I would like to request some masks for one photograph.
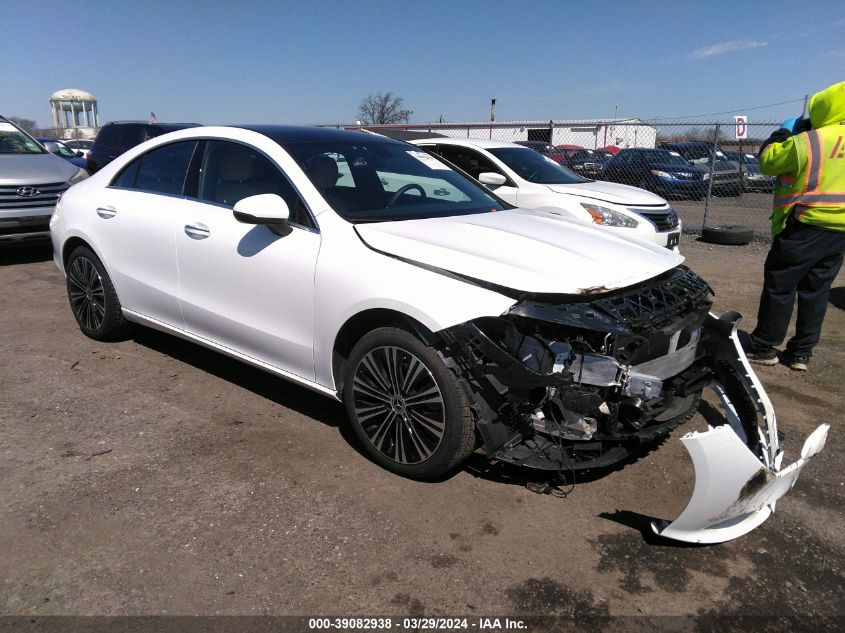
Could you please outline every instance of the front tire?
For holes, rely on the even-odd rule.
[[[67,289],[70,306],[80,328],[85,335],[98,341],[111,341],[125,337],[129,330],[130,324],[124,317],[116,292],[108,274],[99,258],[86,246],[78,246],[70,255],[65,266],[67,277]]]
[[[464,460],[474,448],[475,428],[467,394],[457,378],[443,362],[436,351],[405,330],[391,327],[375,329],[363,337],[353,348],[346,366],[344,380],[344,400],[352,426],[367,452],[378,464],[398,474],[417,479],[432,479],[448,473]]]

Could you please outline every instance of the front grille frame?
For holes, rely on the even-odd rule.
[[[53,182],[49,183],[30,183],[0,184],[0,211],[36,209],[46,207],[55,207],[58,199],[69,187],[67,182]],[[22,187],[34,187],[39,193],[34,196],[21,196],[16,192]]]

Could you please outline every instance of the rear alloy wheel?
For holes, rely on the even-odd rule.
[[[71,254],[66,263],[67,289],[70,305],[81,331],[91,338],[103,341],[113,340],[124,337],[128,331],[129,324],[123,315],[119,301],[110,279],[101,262],[87,246],[79,246]]]
[[[344,400],[353,428],[367,451],[375,461],[389,470],[406,476],[423,479],[437,477],[447,473],[464,460],[474,447],[474,425],[466,394],[455,375],[443,363],[437,352],[403,329],[385,327],[372,331],[361,339],[351,352],[345,375]]]

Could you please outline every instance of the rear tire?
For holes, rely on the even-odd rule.
[[[86,246],[79,246],[73,250],[66,263],[67,289],[70,306],[80,328],[85,335],[98,341],[110,341],[124,338],[130,330],[130,323],[125,319],[116,292],[108,274],[99,258]]]
[[[367,333],[352,349],[344,373],[344,402],[354,431],[373,460],[390,471],[415,479],[431,479],[447,474],[465,459],[474,448],[475,426],[467,395],[459,380],[444,363],[436,351],[405,330],[393,327],[382,327]]]

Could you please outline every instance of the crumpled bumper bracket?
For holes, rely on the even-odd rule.
[[[727,313],[720,318],[710,315],[706,324],[708,352],[729,371],[747,393],[759,415],[758,438],[747,438],[747,425],[743,425],[735,403],[730,398],[731,389],[718,379],[709,385],[720,398],[728,424],[690,433],[681,438],[691,457],[695,472],[694,490],[686,508],[675,521],[653,522],[652,527],[657,534],[671,539],[693,543],[719,543],[744,535],[763,523],[774,511],[777,500],[789,491],[808,462],[823,449],[830,425],[822,424],[806,439],[799,459],[785,468],[781,467],[783,454],[779,447],[775,412],[766,393],[746,358],[739,341],[737,327],[740,316],[735,313]],[[750,449],[749,444],[758,444],[759,455]]]

